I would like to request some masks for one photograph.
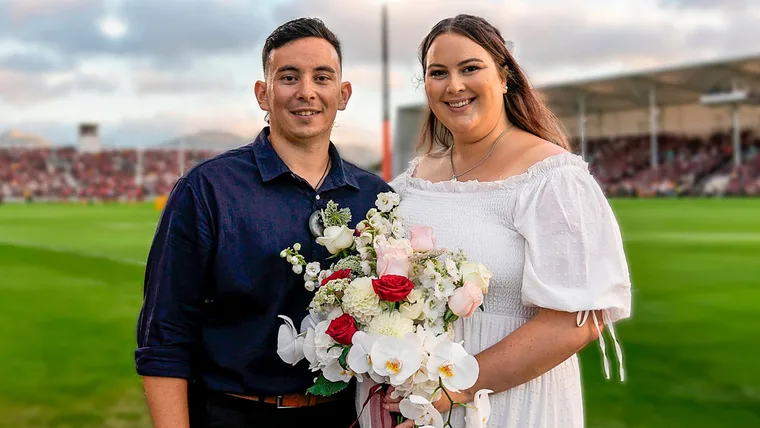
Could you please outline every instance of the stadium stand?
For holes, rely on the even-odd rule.
[[[589,159],[592,172],[609,196],[645,197],[694,196],[760,196],[760,136],[748,130],[742,132],[743,164],[737,167],[733,165],[733,148],[728,133],[717,133],[705,138],[660,134],[659,168],[653,169],[650,165],[649,135],[592,139],[588,141]],[[136,201],[168,194],[180,174],[181,150],[144,150],[141,155],[136,149],[113,150],[96,153],[80,153],[72,147],[56,148],[0,148],[0,191],[6,200],[61,200]],[[215,154],[209,150],[185,150],[186,169]],[[142,156],[142,176],[138,172],[138,156]]]

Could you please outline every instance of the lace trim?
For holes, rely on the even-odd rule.
[[[405,173],[407,185],[411,185],[416,189],[439,192],[466,193],[487,191],[499,189],[510,189],[536,177],[540,177],[560,167],[567,166],[576,166],[588,172],[588,164],[579,156],[569,152],[565,152],[545,158],[531,166],[523,173],[506,178],[502,180],[482,182],[477,180],[463,181],[449,181],[433,182],[414,176],[419,163],[419,158],[415,158],[410,162],[409,167]]]
[[[590,313],[592,315],[595,326],[599,335],[599,344],[602,355],[605,375],[606,379],[610,380],[610,367],[606,352],[606,347],[596,314],[594,310],[578,311],[576,322],[578,327],[582,327],[587,322]],[[615,346],[615,353],[618,361],[620,381],[622,382],[625,380],[625,376],[623,362],[622,350],[617,339],[614,329],[614,327],[609,314],[609,310],[602,310],[602,317],[604,324],[608,327]]]

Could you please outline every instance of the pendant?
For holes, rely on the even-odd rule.
[[[308,221],[308,225],[311,232],[315,237],[323,237],[324,228],[321,217],[321,210],[315,210],[311,215]]]
[[[456,175],[453,175],[451,179],[451,181],[455,182],[458,181]]]

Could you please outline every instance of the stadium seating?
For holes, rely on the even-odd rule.
[[[660,163],[656,169],[650,167],[649,135],[642,135],[613,138],[593,139],[588,142],[588,157],[592,172],[608,196],[644,197],[657,196],[760,196],[760,136],[746,130],[742,135],[743,164],[737,168],[733,166],[733,151],[730,133],[718,133],[702,138],[665,134],[658,135]],[[177,150],[144,150],[141,156],[136,149],[109,150],[98,153],[80,153],[71,147],[54,148],[0,148],[0,200],[41,200],[136,201],[168,194],[179,176],[183,155],[185,170],[213,155],[213,151],[189,150],[182,154]],[[138,170],[142,157],[142,175]]]

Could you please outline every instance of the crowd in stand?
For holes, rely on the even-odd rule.
[[[595,139],[588,142],[588,158],[592,173],[601,185],[608,196],[634,196],[639,197],[662,196],[698,196],[703,195],[760,196],[760,135],[745,130],[741,135],[742,164],[738,167],[734,166],[732,141],[730,133],[717,133],[705,138],[667,134],[658,134],[658,165],[652,168],[650,135],[615,138]]]
[[[703,195],[760,196],[760,136],[750,131],[741,134],[742,150],[742,165],[735,168],[730,133],[719,133],[703,138],[664,134],[658,135],[658,164],[656,168],[651,167],[650,139],[648,135],[598,139],[588,141],[588,159],[592,173],[608,196],[642,197],[657,196],[694,196]],[[0,199],[41,199],[101,201],[136,201],[155,196],[168,194],[182,171],[213,155],[211,151],[189,150],[182,153],[177,150],[147,150],[138,152],[134,149],[110,150],[97,153],[79,153],[74,147],[38,149],[14,148],[0,148]]]
[[[17,199],[36,200],[41,199],[103,201],[138,201],[148,197],[168,194],[179,176],[183,162],[185,170],[214,154],[210,151],[192,150],[181,154],[176,150],[147,150],[140,152],[133,149],[112,150],[95,153],[79,153],[74,147],[31,149],[21,148],[0,148],[0,199]]]

